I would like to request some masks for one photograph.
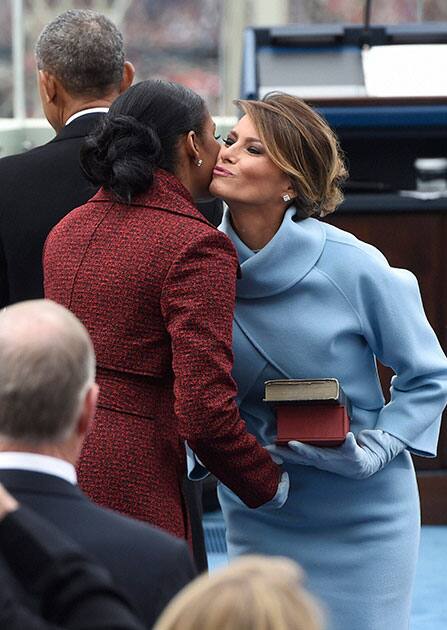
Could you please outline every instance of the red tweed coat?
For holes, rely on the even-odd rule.
[[[100,386],[99,408],[83,449],[78,469],[79,482],[83,490],[96,502],[142,520],[148,521],[182,537],[188,536],[189,524],[181,492],[181,480],[185,473],[184,439],[188,441],[204,464],[252,508],[272,499],[277,487],[280,470],[246,430],[235,403],[236,387],[230,375],[232,364],[232,324],[237,266],[237,258],[230,241],[204,219],[194,205],[189,193],[175,177],[160,170],[150,193],[136,198],[131,206],[117,203],[102,189],[87,203],[71,212],[49,233],[44,252],[45,295],[72,310],[89,330],[97,356],[97,379]]]

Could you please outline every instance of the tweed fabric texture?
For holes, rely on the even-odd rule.
[[[206,221],[195,207],[189,193],[175,177],[159,170],[150,193],[136,197],[131,206],[116,203],[106,191],[100,190],[88,203],[73,211],[54,228],[47,240],[44,253],[45,296],[66,306],[80,318],[91,335],[97,356],[98,382],[101,388],[98,411],[82,452],[78,470],[80,486],[96,502],[159,526],[179,536],[188,535],[188,518],[181,492],[181,480],[185,473],[184,439],[188,441],[203,463],[251,507],[256,507],[273,498],[277,488],[280,470],[246,430],[235,403],[236,389],[232,376],[232,323],[238,262],[233,246],[227,238]]]

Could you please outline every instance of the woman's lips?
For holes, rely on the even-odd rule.
[[[233,173],[232,173],[224,168],[219,166],[215,166],[213,170],[213,175],[217,176],[221,176],[226,177],[233,176]]]

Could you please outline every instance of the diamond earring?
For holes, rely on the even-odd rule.
[[[196,162],[196,166],[200,167],[203,163],[203,160],[202,159],[198,159]]]
[[[291,198],[289,194],[286,193],[282,195],[282,198],[284,202],[288,202],[291,201]]]

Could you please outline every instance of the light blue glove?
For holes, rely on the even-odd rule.
[[[266,447],[272,455],[279,456],[286,462],[302,465],[315,467],[322,470],[355,479],[363,479],[369,477],[382,469],[407,447],[404,443],[390,434],[380,430],[364,430],[358,433],[357,440],[350,431],[341,446],[333,448],[316,447],[292,440],[288,444],[289,448],[270,445]]]

